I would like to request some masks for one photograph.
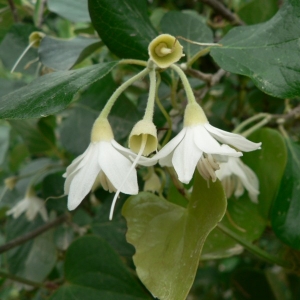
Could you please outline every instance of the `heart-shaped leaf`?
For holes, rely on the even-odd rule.
[[[98,237],[94,236],[85,236],[73,242],[67,251],[65,263],[65,277],[68,283],[59,288],[50,298],[50,300],[80,300],[84,299],[91,300],[101,300],[99,299],[112,300],[120,299],[129,300],[133,300],[150,299],[144,292],[139,284],[127,269],[121,260],[109,245],[105,241]]]
[[[288,158],[286,168],[280,185],[279,190],[272,207],[271,216],[272,226],[275,233],[281,240],[290,246],[295,249],[300,250],[299,221],[300,223],[300,204],[299,200],[300,188],[300,146],[290,140],[287,140]]]
[[[251,26],[237,27],[231,30],[220,42],[224,47],[216,47],[211,50],[211,55],[222,68],[230,72],[249,76],[262,91],[275,97],[286,98],[292,97],[300,95],[300,62],[299,58],[300,52],[299,44],[300,38],[300,1],[296,0],[285,1],[285,3],[273,18],[265,23]]]
[[[193,192],[188,207],[184,208],[169,202],[150,193],[140,193],[139,195],[130,197],[123,207],[123,214],[127,221],[128,226],[127,241],[134,245],[136,252],[133,258],[139,278],[154,296],[162,300],[181,300],[185,299],[190,289],[195,277],[199,262],[201,251],[206,237],[222,218],[226,209],[226,200],[221,183],[219,181],[215,183],[210,182],[208,186],[206,181],[196,172]]]

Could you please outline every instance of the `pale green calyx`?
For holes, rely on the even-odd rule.
[[[134,126],[129,137],[129,147],[133,152],[138,153],[140,150],[145,139],[146,137],[146,143],[143,150],[142,154],[146,156],[153,152],[157,150],[157,143],[158,145],[156,128],[152,121],[145,120],[141,120]]]
[[[32,32],[29,37],[29,44],[31,44],[33,48],[38,48],[40,45],[41,40],[45,37],[45,34],[41,32],[37,31],[33,32]]]
[[[184,127],[197,125],[198,124],[203,124],[208,123],[207,117],[206,116],[203,110],[198,103],[194,102],[195,103],[189,103],[186,107],[184,117]]]
[[[178,61],[183,56],[184,56],[183,52],[183,48],[179,42],[174,36],[167,34],[161,34],[150,42],[148,49],[149,54],[150,58],[158,67],[163,68],[167,68],[172,64]]]
[[[91,133],[91,142],[110,141],[114,138],[113,132],[111,127],[107,119],[108,118],[102,118],[100,117],[99,119],[98,117],[94,123]]]

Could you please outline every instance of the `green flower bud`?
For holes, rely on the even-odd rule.
[[[146,136],[146,143],[142,154],[146,156],[153,152],[157,150],[157,143],[158,145],[157,137],[157,133],[155,125],[150,121],[145,120],[141,120],[134,126],[129,137],[129,147],[133,152],[138,153],[140,150],[142,146],[143,140],[143,135],[145,139],[145,134]]]
[[[163,68],[167,68],[172,64],[178,61],[183,56],[184,56],[183,52],[183,48],[179,42],[174,36],[167,34],[161,34],[150,42],[148,49],[150,58],[158,67]]]
[[[32,46],[32,47],[37,48],[41,45],[40,44],[41,40],[45,37],[45,34],[41,32],[35,31],[36,32],[32,32],[29,37],[29,44],[33,43]]]

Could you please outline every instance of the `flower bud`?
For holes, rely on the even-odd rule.
[[[138,153],[140,150],[142,145],[142,141],[143,135],[147,135],[147,138],[143,153],[142,154],[146,156],[153,152],[157,150],[157,143],[158,145],[156,128],[153,122],[145,120],[141,120],[134,126],[129,137],[129,147],[133,152]]]
[[[158,67],[163,68],[167,68],[172,64],[178,61],[183,56],[184,56],[183,52],[183,48],[179,42],[174,36],[167,34],[161,34],[150,42],[148,49],[149,54],[150,58]]]
[[[41,32],[37,31],[35,31],[31,33],[29,37],[29,42],[30,44],[33,43],[32,46],[32,47],[37,48],[41,45],[40,44],[41,40],[45,37],[45,34]]]

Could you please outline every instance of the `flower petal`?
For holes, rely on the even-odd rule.
[[[69,188],[68,205],[68,209],[71,210],[75,209],[89,192],[94,184],[95,180],[101,169],[98,163],[98,155],[100,148],[98,143],[96,144],[92,144],[91,148],[85,157],[85,164],[77,171],[72,171],[75,173],[74,176],[70,176],[71,178],[71,182]]]
[[[132,151],[129,149],[122,146],[114,140],[111,140],[111,143],[114,148],[118,150],[118,152],[122,153],[124,156],[132,161],[134,161],[137,155],[137,154]],[[144,157],[142,156],[139,160],[138,164],[144,166],[152,166],[156,164],[157,163],[157,159]]]
[[[175,169],[178,175],[179,180],[184,183],[189,183],[194,173],[197,164],[203,152],[195,145],[194,140],[194,127],[187,127],[187,129],[184,137],[180,144],[177,147],[174,152],[172,162]]]
[[[154,159],[159,160],[160,165],[163,166],[170,166],[170,163],[172,159],[173,153],[175,149],[180,143],[185,136],[186,132],[186,127],[185,127],[170,141],[155,155],[151,158]]]
[[[208,123],[207,122],[204,126],[217,140],[225,144],[229,144],[233,146],[242,151],[246,151],[246,152],[255,150],[260,149],[261,143],[255,143],[250,141],[244,137],[240,135],[221,130],[215,127],[214,127]]]
[[[135,169],[130,172],[129,177],[128,174],[132,164],[132,162],[112,146],[111,142],[100,142],[98,161],[101,168],[112,184],[115,188],[119,190],[123,193],[132,195],[138,193],[138,188],[136,171]],[[128,177],[126,181],[123,185],[124,178]],[[123,187],[120,189],[121,186]]]
[[[6,215],[13,215],[13,218],[17,218],[24,212],[28,209],[29,203],[28,199],[26,197],[19,202],[12,208],[6,212]]]

